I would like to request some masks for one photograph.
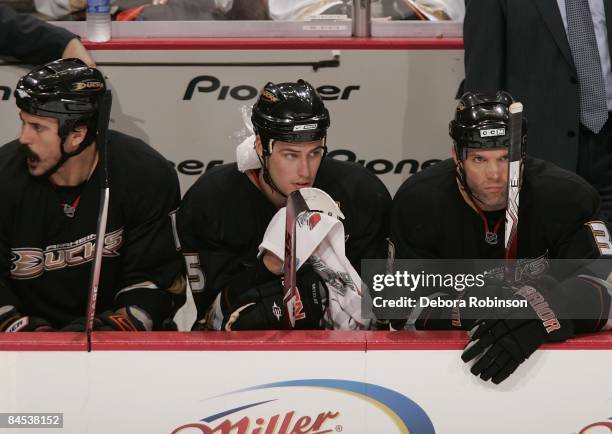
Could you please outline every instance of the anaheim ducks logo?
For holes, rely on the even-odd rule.
[[[34,278],[40,276],[44,269],[44,252],[40,249],[14,249],[12,252],[12,257],[11,274],[14,278],[16,273],[23,276],[29,276],[24,278]]]
[[[97,81],[86,81],[84,82],[80,82],[74,83],[72,89],[73,91],[90,90],[94,90],[103,89],[105,85],[101,82]]]
[[[267,90],[263,90],[261,94],[261,98],[267,101],[274,103],[279,101],[278,97],[271,92]]]
[[[40,276],[46,271],[51,271],[84,264],[94,259],[96,234],[91,234],[83,238],[69,243],[48,246],[45,250],[33,248],[20,248],[12,249],[11,266],[10,274],[13,279],[32,279]],[[123,227],[107,234],[104,239],[103,257],[119,257],[119,250],[123,244]]]

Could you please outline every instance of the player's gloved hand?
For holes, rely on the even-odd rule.
[[[494,384],[499,384],[509,376],[534,352],[545,342],[566,340],[574,335],[573,321],[563,318],[564,304],[563,296],[559,291],[555,294],[556,285],[549,279],[540,279],[537,290],[534,286],[523,286],[515,291],[517,300],[527,300],[527,308],[512,308],[490,309],[487,317],[477,320],[469,333],[470,339],[461,356],[464,362],[476,360],[471,368],[471,372],[485,381],[491,379]]]
[[[223,317],[222,330],[271,330],[290,329],[289,321],[284,310],[282,284],[280,278],[251,288],[228,287],[220,294]],[[296,276],[297,286],[301,308],[296,317],[295,329],[320,329],[325,307],[323,299],[326,298],[326,287],[316,272],[309,266],[305,264],[298,272]]]
[[[14,306],[7,305],[0,307],[0,332],[13,332],[44,331],[46,332],[55,330],[50,323],[42,318],[31,316],[24,316],[19,313]]]
[[[96,320],[98,320],[98,324],[94,326],[94,330],[105,331],[145,331],[152,330],[152,321],[143,310],[132,306],[126,308],[116,312],[107,311],[96,316]],[[146,324],[150,322],[150,326]]]
[[[55,330],[47,320],[35,316],[21,315],[14,306],[2,306],[0,309],[0,331],[8,333],[19,332],[51,332]]]
[[[128,306],[114,312],[108,311],[101,313],[94,318],[93,331],[147,331],[152,330],[152,321],[146,312],[135,306]],[[61,329],[64,331],[72,331],[83,332],[86,328],[86,318],[80,317]]]

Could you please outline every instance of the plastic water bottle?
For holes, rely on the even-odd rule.
[[[87,26],[87,39],[94,42],[102,42],[110,40],[111,34],[110,0],[87,0],[87,12],[86,16]]]

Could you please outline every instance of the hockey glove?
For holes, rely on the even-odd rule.
[[[0,309],[0,331],[5,332],[10,332],[55,331],[49,322],[41,318],[32,316],[21,316],[13,306],[2,306]]]
[[[148,331],[152,329],[152,321],[146,313],[141,309],[134,306],[129,306],[115,312],[107,311],[102,313],[94,318],[93,331]],[[69,331],[84,332],[86,328],[86,318],[81,317],[61,329],[64,331]]]
[[[290,329],[289,321],[286,315],[283,304],[283,290],[280,278],[245,290],[240,288],[232,287],[228,288],[221,294],[222,300],[223,321],[222,330],[275,330]],[[295,329],[320,329],[325,308],[323,298],[327,298],[325,284],[311,267],[305,265],[296,275],[298,296]]]
[[[507,378],[534,352],[545,342],[566,340],[574,335],[573,321],[561,317],[564,301],[559,298],[563,294],[555,293],[555,285],[551,288],[547,282],[542,279],[538,290],[531,286],[524,286],[516,291],[517,300],[527,300],[527,307],[490,309],[487,317],[476,321],[470,332],[470,339],[461,356],[464,363],[477,359],[471,368],[471,372],[485,381],[491,379],[494,384],[499,384]]]
[[[133,306],[130,306],[113,313],[109,311],[103,313],[95,317],[100,323],[97,328],[94,325],[94,330],[105,331],[148,331],[152,330],[152,321],[148,315],[143,310]]]

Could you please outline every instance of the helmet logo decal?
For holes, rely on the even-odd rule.
[[[262,98],[270,102],[278,102],[279,100],[273,93],[268,90],[264,89],[261,94],[261,98]]]
[[[16,89],[16,93],[18,94],[20,98],[30,98],[30,96],[27,92],[22,89],[18,89],[20,88]]]
[[[506,132],[505,128],[498,128],[494,129],[480,130],[480,137],[488,137],[505,136]]]
[[[100,82],[96,81],[90,81],[86,82],[78,82],[73,84],[73,89],[71,90],[78,91],[88,89],[102,89],[104,88],[104,84]]]
[[[302,131],[313,130],[317,128],[318,124],[314,123],[316,124],[295,125],[293,129],[294,133],[296,131]]]

